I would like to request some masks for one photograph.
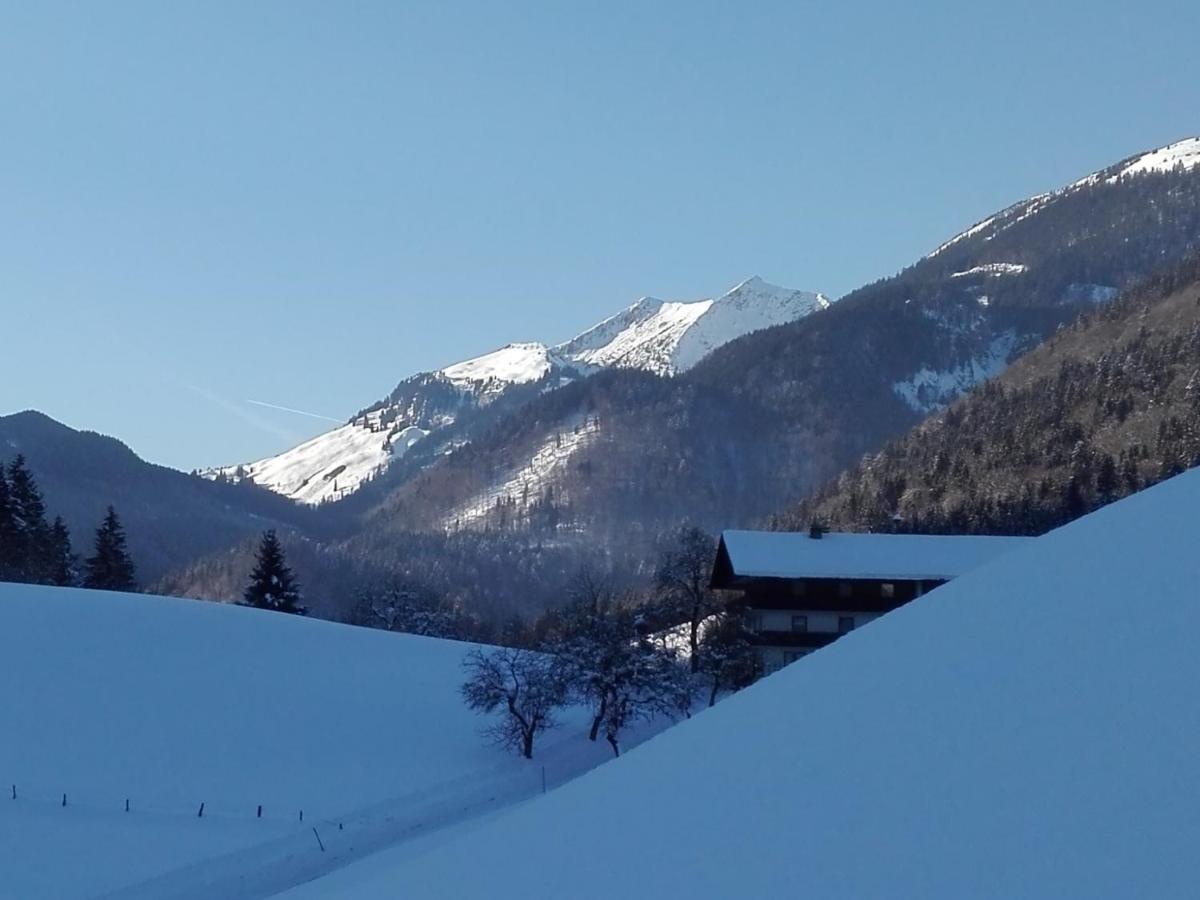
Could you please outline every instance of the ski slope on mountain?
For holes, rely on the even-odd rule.
[[[287,894],[289,900],[420,898],[728,898],[801,894],[821,898],[1192,897],[1200,875],[1197,742],[1200,737],[1200,596],[1200,558],[1195,548],[1200,472],[1195,470],[1097,512],[966,575],[781,671],[582,779],[435,846],[386,853]]]
[[[831,302],[821,294],[778,287],[753,276],[716,298],[674,303],[647,297],[556,347],[538,342],[518,342],[433,372],[411,376],[406,382],[439,393],[448,385],[459,398],[453,413],[428,418],[413,412],[425,405],[406,394],[404,408],[381,404],[359,418],[274,457],[247,464],[204,470],[205,477],[248,478],[260,485],[307,504],[343,498],[399,458],[417,441],[475,409],[489,404],[511,387],[536,382],[557,371],[560,375],[548,388],[612,367],[641,369],[665,376],[688,370],[717,348],[748,333],[792,321],[828,307]]]
[[[260,898],[325,872],[373,849],[488,812],[542,791],[542,766],[551,787],[610,757],[607,747],[586,741],[583,712],[567,714],[565,728],[548,734],[533,765],[486,743],[478,733],[485,721],[466,709],[459,695],[466,644],[363,629],[232,606],[158,597],[0,584],[0,630],[8,639],[0,660],[0,778],[6,791],[0,804],[1,896],[16,898],[141,898]]]

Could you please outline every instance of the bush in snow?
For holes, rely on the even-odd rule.
[[[476,621],[444,601],[440,600],[434,592],[423,586],[400,578],[394,578],[384,582],[370,585],[359,590],[356,603],[349,620],[352,624],[411,634],[458,640],[468,640],[474,637],[479,628]]]

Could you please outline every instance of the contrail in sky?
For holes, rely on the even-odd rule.
[[[341,424],[344,420],[326,416],[324,415],[297,409],[262,401],[247,398],[245,402],[262,407],[291,413]]]

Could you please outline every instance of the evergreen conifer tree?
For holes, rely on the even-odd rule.
[[[10,580],[15,577],[17,557],[16,534],[16,521],[10,495],[8,480],[4,467],[0,465],[0,581]]]
[[[136,590],[134,565],[126,549],[126,538],[118,517],[113,507],[109,506],[104,520],[96,533],[94,555],[86,560],[85,569],[84,587],[101,590],[122,591]]]
[[[40,492],[23,456],[19,454],[8,467],[8,492],[14,527],[13,554],[16,569],[11,575],[18,581],[37,583],[45,582],[49,552],[50,533],[45,517],[45,505]]]
[[[300,596],[297,582],[291,570],[286,563],[283,550],[274,529],[265,532],[260,540],[255,567],[251,575],[251,581],[244,594],[243,605],[301,615],[307,611],[300,603]]]
[[[77,580],[76,557],[71,548],[69,530],[61,518],[56,516],[50,528],[50,536],[46,575],[48,583],[57,586],[74,586]]]

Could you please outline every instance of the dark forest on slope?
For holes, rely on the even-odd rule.
[[[1200,257],[1195,257],[1067,328],[1005,372],[846,473],[810,499],[776,518],[774,526],[785,531],[807,528],[814,520],[841,530],[1039,534],[1112,501],[1200,463]]]

